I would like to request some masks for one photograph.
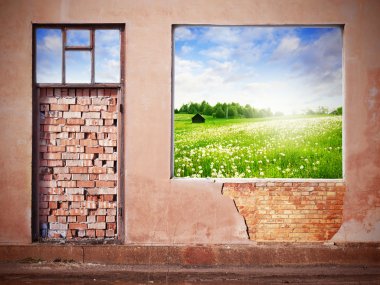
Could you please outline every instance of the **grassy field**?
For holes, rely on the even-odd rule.
[[[206,124],[191,124],[192,115],[184,114],[175,114],[174,123],[175,130],[174,135],[174,177],[202,177],[279,178],[342,178],[342,116],[294,116],[275,118],[253,119],[216,119],[206,116]]]

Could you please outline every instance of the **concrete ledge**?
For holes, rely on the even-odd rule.
[[[41,244],[0,246],[0,261],[5,262],[36,261],[40,260],[47,261],[72,261],[82,263],[116,264],[123,265],[168,265],[191,266],[241,266],[264,265],[322,265],[326,264],[349,265],[380,265],[380,243],[356,243],[331,245],[319,244],[300,244],[270,243],[268,244],[240,245],[136,245],[63,245]]]

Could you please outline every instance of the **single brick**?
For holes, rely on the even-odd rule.
[[[67,97],[63,98],[59,98],[58,100],[58,104],[75,104],[75,97],[71,98],[72,97]]]
[[[81,118],[81,114],[83,113],[79,112],[63,112],[63,118]]]
[[[45,117],[50,118],[62,118],[63,116],[63,112],[61,111],[48,111],[50,112],[45,112]]]
[[[40,181],[39,184],[40,187],[57,187],[57,181],[53,180],[51,181]]]
[[[65,162],[65,166],[72,167],[79,167],[83,166],[83,160],[79,160],[79,158],[78,156],[78,160],[66,160]]]
[[[87,222],[90,223],[95,223],[96,221],[96,216],[94,215],[92,216],[87,216]]]
[[[73,112],[88,112],[89,110],[89,106],[87,105],[70,105],[70,111]]]
[[[56,104],[58,103],[58,99],[53,97],[41,97],[39,100],[40,103],[51,104]]]
[[[106,230],[106,237],[111,237],[115,236],[115,230],[111,229],[107,229],[109,230]]]
[[[66,230],[68,226],[67,224],[59,223],[49,223],[49,229],[56,230]]]
[[[117,179],[117,175],[115,174],[100,174],[99,176],[99,180],[110,181],[110,180],[112,181],[116,181]]]
[[[105,140],[99,140],[99,144],[100,146],[113,147],[117,146],[117,141],[115,140],[103,139]]]
[[[82,208],[91,209],[97,209],[97,203],[94,201],[83,201],[85,202],[81,202],[81,206]]]
[[[85,121],[85,125],[90,126],[103,126],[103,120],[101,119],[86,119]]]
[[[108,223],[112,223],[116,221],[116,217],[114,216],[106,216],[106,222]]]
[[[104,222],[101,222],[97,223],[88,223],[88,229],[106,229],[106,223]]]
[[[105,230],[96,230],[96,237],[104,237],[105,235]]]
[[[117,133],[117,127],[115,126],[100,126],[100,132],[109,133]]]
[[[77,186],[80,187],[94,187],[95,183],[95,181],[79,181],[81,180],[77,181]]]
[[[70,223],[69,225],[69,229],[85,230],[87,229],[87,224],[81,223]]]
[[[116,186],[116,182],[114,181],[95,181],[96,183],[96,187],[114,187]]]
[[[89,180],[89,175],[87,174],[72,174],[72,180]]]
[[[81,153],[80,155],[80,159],[83,160],[90,160],[94,159],[94,154]]]
[[[87,216],[85,215],[79,215],[81,216],[76,216],[77,222],[86,222],[87,218]]]
[[[106,213],[107,211],[107,215],[112,216],[116,216],[116,209],[107,209]]]
[[[88,210],[86,209],[70,209],[69,211],[69,215],[72,216],[87,216],[88,214]]]
[[[47,132],[61,132],[62,128],[62,126],[56,125],[44,125],[43,128],[44,131]]]
[[[91,98],[85,97],[78,97],[77,100],[77,104],[82,105],[90,105],[91,103]]]
[[[58,187],[76,187],[77,185],[76,186],[76,181],[58,181],[57,183]]]
[[[69,173],[69,168],[67,167],[55,167],[54,169],[53,167],[53,172],[56,173]]]
[[[102,167],[89,167],[89,173],[100,174],[105,174],[107,170],[106,168]]]
[[[69,109],[69,105],[65,104],[50,104],[50,110],[55,111],[68,111]]]
[[[82,117],[84,119],[100,119],[100,112],[83,112]]]
[[[104,119],[117,119],[117,113],[111,112],[101,111],[101,118]]]
[[[74,146],[79,145],[79,140],[75,139],[62,139],[57,141],[58,145],[69,146]]]
[[[104,152],[104,148],[102,147],[86,147],[85,150],[86,153],[102,153]]]
[[[48,152],[64,152],[65,150],[65,146],[48,146],[47,149]]]
[[[106,216],[96,216],[96,221],[99,222],[106,222]]]
[[[80,140],[80,145],[85,146],[89,146],[93,147],[98,145],[98,141],[97,140],[87,139],[84,139]]]
[[[67,221],[66,216],[58,216],[57,221],[59,222],[57,223],[62,223],[66,224]]]
[[[115,153],[113,154],[99,154],[99,159],[102,160],[112,160],[116,161],[117,159],[117,154]]]
[[[107,106],[103,105],[90,105],[89,107],[89,111],[99,112],[100,111],[107,111]]]
[[[72,195],[83,195],[84,193],[84,189],[82,188],[66,188],[65,191],[67,194]],[[79,198],[82,199],[84,198]]]
[[[107,229],[109,229],[116,230],[116,223],[107,223]]]
[[[80,173],[78,174],[84,173],[88,173],[88,168],[86,167],[70,167],[69,171],[71,172],[69,173]]]
[[[105,153],[114,153],[114,148],[112,147],[105,147],[104,150]]]
[[[80,132],[80,126],[74,125],[70,126],[63,126],[62,129],[63,132],[78,133]]]
[[[100,198],[101,201],[114,201],[114,199],[115,195],[101,195]]]
[[[104,208],[109,209],[116,208],[116,202],[110,202],[106,201],[102,202],[100,201],[98,202],[98,206],[100,209]]]
[[[111,194],[116,195],[117,193],[117,189],[115,188],[88,188],[87,191],[89,195],[98,195]]]
[[[66,146],[66,152],[73,153],[80,153],[84,152],[84,147],[82,146],[77,145],[73,146]]]
[[[87,230],[86,233],[89,238],[95,238],[96,237],[95,234],[95,230]]]
[[[68,216],[67,218],[67,222],[70,223],[75,223],[77,221],[76,216]]]

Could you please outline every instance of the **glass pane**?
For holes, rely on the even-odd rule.
[[[91,83],[91,51],[66,51],[65,55],[66,57],[66,83]]]
[[[36,29],[36,77],[37,83],[61,83],[62,79],[62,33],[60,29]]]
[[[66,45],[69,46],[90,46],[90,31],[88,30],[67,30],[66,35]]]
[[[120,30],[96,30],[95,33],[95,82],[102,83],[116,83],[120,82]]]

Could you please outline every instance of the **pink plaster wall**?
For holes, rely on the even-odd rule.
[[[380,241],[380,92],[380,37],[380,1],[340,0],[324,0],[196,0],[192,1],[178,0],[78,0],[74,1],[26,0],[1,0],[0,6],[0,120],[2,124],[0,142],[0,243],[31,243],[31,237],[32,72],[32,23],[125,23],[127,39],[126,60],[126,80],[127,84],[125,125],[126,211],[126,242],[141,243],[232,243],[247,242],[244,222],[229,198],[220,195],[221,184],[209,181],[170,180],[171,124],[171,24],[275,25],[290,24],[344,24],[345,129],[344,145],[346,194],[343,226],[333,239],[341,241]]]

